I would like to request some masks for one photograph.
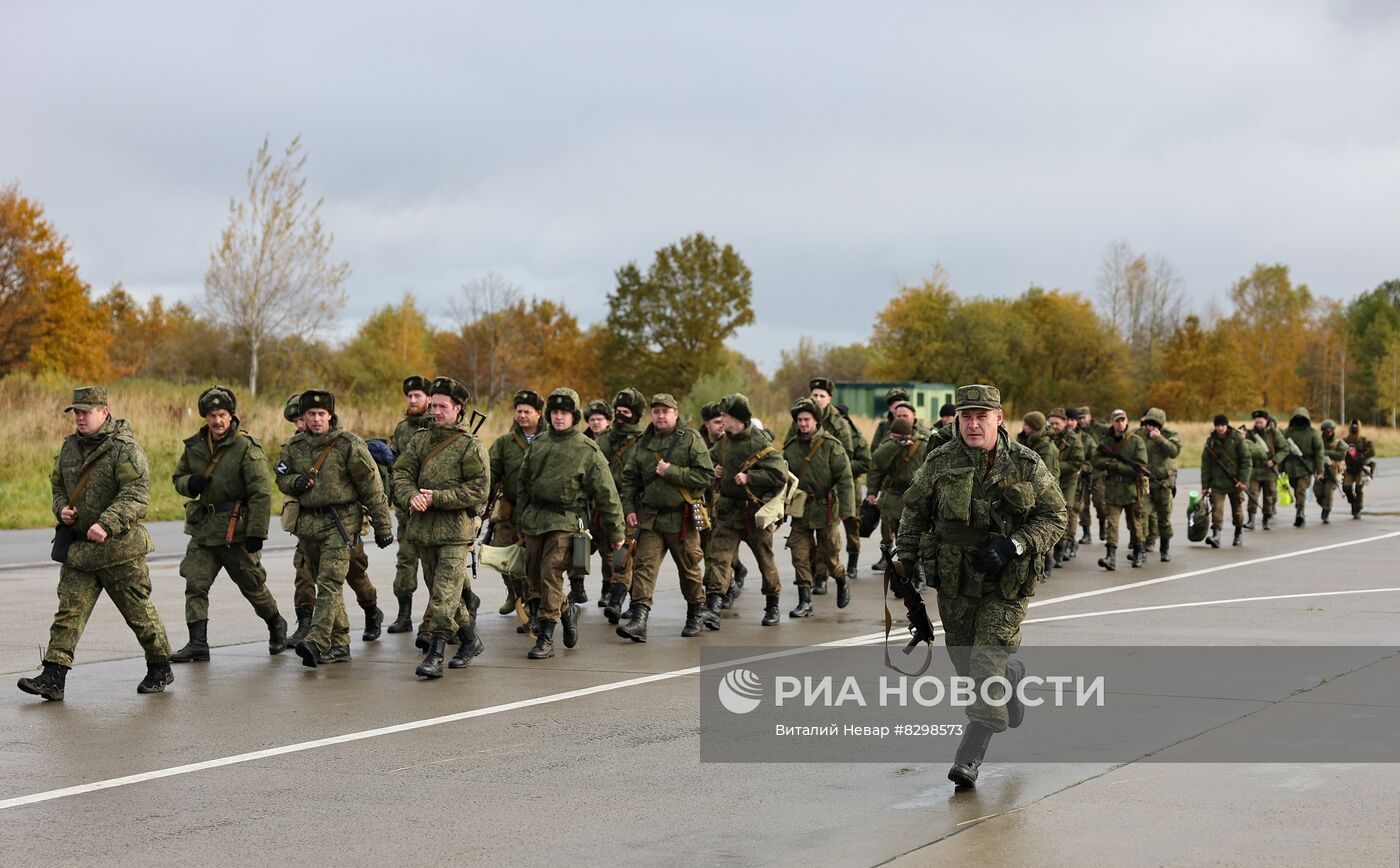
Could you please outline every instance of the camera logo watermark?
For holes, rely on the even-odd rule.
[[[762,682],[758,675],[747,669],[739,668],[727,673],[720,682],[717,689],[719,699],[725,710],[735,714],[747,714],[757,709],[761,702],[762,694]]]

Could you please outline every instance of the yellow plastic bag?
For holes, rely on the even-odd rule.
[[[1293,494],[1286,475],[1280,474],[1277,479],[1278,491],[1278,502],[1280,506],[1289,506],[1293,504]]]

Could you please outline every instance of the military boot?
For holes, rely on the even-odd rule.
[[[975,786],[981,764],[994,731],[979,722],[970,722],[967,727],[957,750],[954,763],[948,773],[948,777],[958,788],[971,788]]]
[[[293,648],[301,659],[304,666],[311,668],[317,668],[321,654],[319,647],[307,639],[302,639]]]
[[[881,558],[876,563],[872,565],[871,569],[877,573],[883,573],[888,564],[887,558],[882,554]]]
[[[1330,514],[1330,508],[1325,508],[1321,510],[1321,522],[1324,524],[1330,524],[1329,518]]]
[[[1079,540],[1078,539],[1079,544],[1088,544],[1092,543],[1092,539],[1088,525],[1082,525],[1082,534]]]
[[[723,603],[724,595],[717,593],[709,593],[703,610],[701,614],[703,626],[711,630],[719,630],[721,625],[721,614],[723,610]]]
[[[562,637],[565,648],[573,648],[577,645],[579,636],[578,629],[578,622],[581,615],[579,604],[575,603],[568,603],[562,609],[560,622],[563,629]]]
[[[1020,726],[1024,719],[1026,707],[1016,689],[1026,673],[1024,665],[1019,659],[1012,658],[1005,665],[1005,676],[1010,685],[1007,699],[1008,727],[1015,728]]]
[[[740,588],[744,585],[748,572],[747,568],[740,560],[736,559],[733,564],[732,571],[732,583],[737,583]]]
[[[1108,571],[1112,571],[1116,570],[1116,547],[1109,544],[1106,548],[1106,556],[1098,560],[1098,565],[1102,568]]]
[[[1296,509],[1295,523],[1292,525],[1296,528],[1305,526],[1305,511],[1304,506],[1300,504]]]
[[[387,627],[387,632],[393,634],[409,632],[413,629],[412,612],[413,594],[401,594],[396,596],[398,607],[396,620]]]
[[[508,596],[498,610],[498,614],[503,615],[509,615],[515,613],[517,602],[517,597],[514,584],[511,583],[507,585]]]
[[[1168,539],[1160,539],[1160,561],[1164,563],[1172,561],[1169,551],[1170,546]]]
[[[17,686],[21,691],[42,697],[45,701],[63,701],[66,678],[68,668],[56,663],[44,662],[42,671],[38,676],[31,678],[27,677],[18,679]]]
[[[633,603],[628,612],[629,620],[617,627],[616,632],[618,636],[629,639],[638,643],[645,643],[647,639],[647,625],[650,608],[644,604]]]
[[[517,627],[516,632],[521,634],[528,633],[532,635],[537,634],[538,626],[538,612],[540,600],[530,600],[527,605],[527,619],[526,623]]]
[[[535,644],[526,655],[530,659],[546,659],[554,656],[553,637],[555,622],[548,619],[539,619],[535,630],[536,640]]]
[[[1130,545],[1128,560],[1131,568],[1137,568],[1141,566],[1143,554],[1143,548],[1141,544]]]
[[[1063,541],[1054,546],[1052,552],[1052,568],[1062,568],[1065,558],[1065,546]]]
[[[1243,544],[1243,535],[1242,528],[1236,527],[1234,532],[1234,536],[1232,546],[1237,547],[1241,547]],[[1219,544],[1217,535],[1217,548]]]
[[[1253,532],[1255,529],[1255,524],[1256,510],[1250,510],[1247,515],[1247,520],[1243,526],[1244,529]]]
[[[604,615],[609,623],[615,625],[619,623],[624,612],[623,605],[628,593],[628,586],[622,583],[615,582],[610,584],[606,596],[606,604],[604,608]]]
[[[362,641],[372,641],[380,638],[383,621],[383,612],[375,603],[362,607],[366,618],[364,630],[362,636]]]
[[[188,623],[189,640],[185,646],[170,655],[169,661],[174,663],[203,662],[210,660],[210,653],[207,641],[207,619]]]
[[[858,552],[850,552],[848,555],[846,570],[848,578],[855,578],[858,572]]]
[[[780,624],[780,595],[772,594],[765,597],[766,604],[763,616],[760,622],[762,626],[772,626]]]
[[[1221,529],[1218,527],[1212,527],[1205,541],[1207,545],[1213,548],[1220,548],[1220,533]]]
[[[474,657],[480,655],[484,650],[484,644],[475,630],[475,617],[464,622],[459,628],[457,635],[459,646],[457,651],[448,664],[449,668],[457,669],[466,667]]]
[[[1361,516],[1362,506],[1359,500],[1351,502],[1351,515],[1353,520],[1359,520]]]
[[[137,694],[149,694],[163,692],[166,686],[174,682],[174,678],[170,664],[166,662],[155,664],[147,662],[147,674],[137,686]]]
[[[1265,513],[1262,518],[1262,528],[1265,532],[1271,530],[1270,526],[1270,522],[1271,516]]]
[[[837,605],[838,609],[844,609],[849,605],[851,598],[849,577],[836,579],[837,591]]]
[[[287,647],[293,648],[307,637],[312,626],[314,607],[299,607],[294,610],[297,622],[296,630],[285,640]]]
[[[795,608],[789,612],[789,618],[803,618],[810,617],[812,613],[811,598],[815,588],[798,586],[799,602]]]
[[[1105,541],[1107,536],[1106,529],[1106,518],[1101,517],[1098,521],[1098,533],[1100,541]]]
[[[723,604],[723,609],[728,609],[732,607],[742,593],[743,588],[743,584],[737,580],[737,576],[733,576],[728,589],[724,595]]]
[[[282,653],[287,647],[287,621],[279,614],[266,621],[269,632],[269,655],[275,655]]]
[[[419,626],[419,631],[415,637],[415,647],[426,652],[429,648],[431,643],[431,635],[426,629],[427,625],[426,618]]]
[[[434,633],[431,637],[428,651],[422,662],[417,666],[415,673],[418,677],[430,679],[442,678],[443,672],[443,665],[447,638],[445,634]]]
[[[570,577],[570,590],[568,597],[571,602],[582,604],[588,601],[585,585],[585,579],[582,577]]]
[[[689,638],[701,635],[703,618],[702,613],[705,609],[705,603],[688,603],[685,623],[680,636]]]
[[[825,595],[827,592],[826,586],[827,580],[827,576],[818,576],[813,578],[813,583],[810,589],[810,595]]]

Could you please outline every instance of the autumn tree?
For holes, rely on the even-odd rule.
[[[266,137],[246,174],[246,199],[230,201],[228,223],[211,255],[205,278],[205,310],[213,321],[226,324],[248,348],[248,381],[251,394],[257,396],[261,353],[269,340],[290,334],[310,338],[327,325],[347,299],[343,286],[350,273],[349,264],[331,259],[333,236],[324,230],[319,214],[323,200],[306,200],[304,170],[306,162],[299,136],[293,139],[279,159],[273,156]]]
[[[519,325],[509,322],[508,313],[516,308],[521,298],[520,289],[495,272],[489,273],[463,286],[461,298],[454,302],[452,309],[460,335],[443,351],[461,371],[472,394],[485,401],[501,399],[514,392],[512,362],[526,336],[521,333]]]
[[[1089,301],[1079,294],[1032,287],[1013,302],[1013,309],[1022,325],[1009,351],[1026,373],[1017,390],[1017,403],[1022,408],[1046,410],[1056,406],[1124,404],[1132,391],[1130,373],[1124,364],[1125,352],[1124,343],[1111,323],[1098,315]]]
[[[659,250],[644,274],[633,261],[616,270],[616,287],[609,295],[607,327],[611,335],[606,375],[609,387],[632,384],[646,391],[669,391],[678,394],[688,393],[698,378],[721,363],[725,341],[741,327],[753,323],[752,274],[738,253],[728,244],[722,246],[709,236],[697,232]]]
[[[1219,325],[1229,332],[1243,359],[1252,388],[1262,405],[1271,408],[1278,414],[1289,412],[1306,397],[1306,386],[1299,371],[1307,350],[1308,332],[1314,301],[1309,288],[1303,284],[1293,285],[1287,266],[1281,264],[1265,265],[1256,265],[1249,276],[1240,279],[1230,288],[1229,297],[1234,307],[1233,314]]]
[[[102,379],[108,374],[107,351],[112,336],[104,327],[104,316],[91,299],[88,286],[79,277],[77,265],[70,260],[67,240],[45,219],[41,205],[21,195],[17,184],[0,188],[0,376],[13,371],[55,371],[83,379]]]
[[[1378,414],[1389,411],[1380,397],[1380,385],[1385,376],[1383,359],[1387,356],[1389,348],[1400,334],[1400,279],[1386,281],[1354,299],[1346,306],[1345,315],[1347,324],[1345,352],[1346,361],[1347,415],[1351,417],[1376,419]]]
[[[809,381],[813,376],[822,375],[838,381],[860,381],[867,377],[873,358],[873,352],[867,344],[859,343],[840,346],[818,343],[808,336],[802,336],[794,349],[781,351],[779,367],[773,377],[773,382],[784,395],[795,396],[807,394]]]
[[[1146,396],[1153,405],[1161,407],[1173,418],[1206,419],[1217,413],[1239,414],[1252,408],[1257,401],[1257,393],[1252,383],[1246,361],[1230,330],[1217,326],[1207,327],[1197,315],[1189,315],[1173,332],[1165,344],[1163,375]]]
[[[940,264],[936,264],[931,274],[916,285],[902,285],[892,300],[877,313],[870,343],[873,355],[869,376],[877,380],[903,380],[945,382],[947,375],[947,359],[951,349],[951,317],[960,300],[950,289],[947,273]]]
[[[1161,345],[1180,323],[1184,305],[1180,279],[1173,266],[1163,257],[1150,258],[1134,251],[1125,240],[1111,243],[1102,258],[1098,280],[1099,301],[1105,317],[1117,330],[1127,345],[1128,353],[1124,360],[1129,368],[1130,378],[1137,383],[1148,383],[1157,377],[1162,361]]]

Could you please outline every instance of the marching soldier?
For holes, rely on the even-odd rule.
[[[703,425],[701,430],[707,450],[712,449],[715,444],[725,433],[724,422],[721,416],[720,401],[704,404],[701,411]],[[732,578],[728,591],[722,596],[722,609],[729,609],[741,593],[748,570],[739,558],[737,548],[732,566]],[[713,523],[717,514],[718,480],[711,477],[707,491],[707,508],[712,526],[702,534],[702,549],[706,556],[706,573],[708,574],[709,541],[713,533]]]
[[[470,397],[466,388],[450,378],[437,377],[428,385],[429,409],[433,424],[414,433],[394,464],[392,488],[395,505],[408,515],[405,534],[421,561],[431,594],[426,627],[431,636],[427,653],[414,673],[426,679],[440,679],[448,637],[456,635],[459,648],[448,667],[463,668],[484,649],[474,625],[479,597],[472,591],[469,570],[478,524],[490,488],[489,461],[479,441],[463,421],[464,407]]]
[[[881,516],[881,538],[883,544],[893,548],[904,506],[905,494],[917,470],[923,463],[928,451],[928,432],[916,427],[915,411],[911,404],[901,402],[895,410],[895,418],[884,441],[878,443],[872,457],[866,500],[879,507]]]
[[[1375,450],[1370,441],[1361,434],[1359,419],[1354,419],[1350,422],[1348,435],[1344,440],[1347,448],[1344,458],[1345,474],[1343,478],[1342,490],[1350,505],[1352,518],[1356,520],[1360,518],[1363,507],[1365,486],[1374,475],[1375,465]]]
[[[614,398],[612,424],[598,436],[596,441],[606,460],[616,489],[621,492],[622,474],[631,453],[635,449],[643,434],[642,416],[647,409],[646,400],[639,390],[630,387],[620,390]],[[603,596],[605,602],[620,593],[613,585],[620,586],[621,596],[616,607],[604,605],[605,615],[611,623],[617,623],[622,613],[621,604],[633,582],[630,562],[616,571],[611,557],[603,556],[602,561]],[[571,601],[586,602],[582,575],[575,577],[571,574]],[[595,535],[601,532],[596,513],[593,528]]]
[[[333,393],[310,389],[302,394],[298,406],[306,428],[286,443],[276,469],[278,489],[297,498],[297,515],[292,529],[302,544],[307,566],[316,579],[317,594],[310,632],[294,647],[305,666],[314,668],[320,664],[350,661],[348,626],[343,599],[343,585],[350,568],[350,554],[363,525],[363,510],[369,510],[376,546],[385,548],[393,542],[392,522],[380,475],[363,439],[339,426]]]
[[[206,423],[198,433],[186,440],[172,480],[175,490],[189,499],[185,506],[185,533],[191,537],[179,571],[185,579],[185,610],[190,642],[169,657],[172,664],[211,659],[207,636],[209,590],[220,570],[225,570],[269,629],[269,654],[280,654],[286,647],[287,625],[269,588],[260,553],[268,534],[271,511],[271,490],[265,453],[255,439],[240,427],[234,393],[219,385],[206,390],[198,397],[197,406]]]
[[[885,442],[888,436],[895,417],[894,409],[898,404],[910,402],[907,391],[902,387],[896,386],[887,390],[885,398],[886,402],[887,413],[878,423],[871,442],[872,458],[873,460],[873,451]],[[879,567],[881,571],[885,567]]]
[[[850,417],[848,407],[843,404],[833,404],[841,418],[845,420],[852,434],[853,449],[849,455],[849,460],[856,493],[860,492],[865,483],[865,477],[869,471],[871,459],[871,447],[858,427]],[[845,568],[847,575],[851,578],[855,578],[859,570],[858,563],[860,547],[860,523],[858,513],[843,518],[842,523],[846,533],[846,546],[847,562]],[[823,580],[821,593],[825,593],[825,584]]]
[[[1011,441],[1005,432],[999,390],[987,385],[968,385],[956,390],[958,438],[930,452],[908,490],[898,535],[899,572],[914,576],[917,561],[923,561],[937,589],[938,608],[950,656],[958,675],[976,680],[975,696],[983,697],[983,681],[1002,676],[1012,685],[1011,701],[998,704],[980,698],[966,709],[969,720],[948,777],[959,787],[973,787],[992,735],[1018,723],[1024,710],[1013,692],[1025,669],[1008,655],[1021,644],[1020,627],[1043,571],[1044,557],[1064,534],[1068,515],[1057,483],[1035,453]]]
[[[1075,544],[1075,531],[1078,515],[1078,483],[1083,467],[1087,462],[1083,452],[1083,444],[1073,425],[1069,415],[1075,411],[1055,408],[1048,413],[1049,440],[1055,451],[1058,470],[1058,483],[1067,508],[1067,523],[1065,535],[1054,547],[1052,554],[1053,567],[1058,568],[1067,560],[1073,557]]]
[[[1107,433],[1099,439],[1092,462],[1096,472],[1103,475],[1105,482],[1104,499],[1106,511],[1106,556],[1098,562],[1099,566],[1109,571],[1116,570],[1116,553],[1119,537],[1119,515],[1125,514],[1129,533],[1130,549],[1129,562],[1132,567],[1140,567],[1146,556],[1140,538],[1140,510],[1143,497],[1139,480],[1144,477],[1132,464],[1145,465],[1147,455],[1143,441],[1127,432],[1128,419],[1125,411],[1116,408],[1111,415],[1111,424]]]
[[[510,430],[496,439],[489,449],[490,475],[494,488],[491,539],[484,542],[499,546],[512,545],[520,534],[516,526],[515,512],[520,467],[529,446],[540,432],[544,399],[532,389],[521,389],[513,395],[513,423]],[[507,591],[507,598],[498,611],[502,616],[516,612],[517,602],[528,607],[531,599],[527,576],[502,575]],[[534,632],[533,627],[519,625],[516,632]]]
[[[853,424],[831,403],[835,390],[834,381],[824,377],[814,377],[809,382],[810,398],[819,408],[821,415],[819,422],[821,428],[827,431],[838,440],[846,453],[848,461],[853,467],[862,466],[868,468],[868,447],[863,459],[858,455],[856,437]],[[859,545],[858,521],[854,531],[843,521],[846,537],[846,547],[849,563],[858,561]],[[816,569],[812,592],[819,595],[825,594],[827,577],[820,562],[813,565]],[[839,577],[832,571],[831,576],[844,580],[848,568],[840,565],[838,557]],[[790,442],[796,430],[795,425],[789,429],[783,443]]]
[[[1081,476],[1079,485],[1081,502],[1079,512],[1082,533],[1077,545],[1092,543],[1091,529],[1094,513],[1098,514],[1101,541],[1106,533],[1106,523],[1103,519],[1103,498],[1102,479],[1094,472],[1092,462],[1100,436],[1106,432],[1106,427],[1093,422],[1091,407],[1086,405],[1076,408],[1077,423],[1076,431],[1080,435],[1087,465]]]
[[[146,557],[155,547],[141,522],[147,514],[150,498],[149,463],[126,421],[111,418],[106,386],[75,388],[72,402],[64,411],[74,413],[75,433],[65,438],[50,475],[53,513],[57,522],[54,557],[62,563],[57,587],[58,605],[40,675],[18,679],[18,689],[50,701],[63,701],[67,671],[71,669],[77,644],[99,597],[105,590],[144,649],[148,671],[136,690],[142,694],[162,692],[174,679],[168,659],[171,651],[164,625],[150,598],[151,587]]]
[[[1176,432],[1166,427],[1167,418],[1164,410],[1151,407],[1143,417],[1142,426],[1134,433],[1145,443],[1148,467],[1157,480],[1149,480],[1148,496],[1144,504],[1146,533],[1144,544],[1144,554],[1151,549],[1154,541],[1159,540],[1160,562],[1170,562],[1170,541],[1173,535],[1171,520],[1176,485],[1177,465],[1176,459],[1181,449],[1180,437]]]
[[[1046,465],[1047,470],[1058,485],[1060,469],[1057,446],[1053,443],[1047,430],[1048,422],[1046,415],[1038,411],[1033,411],[1023,416],[1021,431],[1016,436],[1016,442],[1036,453]],[[1041,574],[1047,576],[1053,562],[1053,551],[1046,553],[1045,572]]]
[[[709,523],[705,507],[706,494],[713,477],[713,464],[701,433],[680,424],[678,403],[672,395],[664,393],[653,396],[650,403],[650,424],[628,455],[623,473],[621,495],[627,528],[635,534],[630,595],[637,616],[617,629],[619,634],[634,641],[645,641],[647,619],[653,603],[657,574],[668,551],[678,570],[681,592],[688,605],[682,637],[699,636],[702,626],[718,630],[722,596],[715,593],[707,602],[703,578],[701,536]],[[621,607],[621,596],[609,601],[611,609]]]
[[[783,458],[799,481],[799,489],[807,493],[805,510],[801,516],[794,516],[788,542],[795,571],[799,602],[789,614],[790,618],[804,618],[812,615],[813,563],[818,573],[835,576],[837,585],[837,607],[844,608],[849,604],[850,596],[848,579],[839,562],[840,527],[844,518],[853,513],[855,496],[850,462],[841,444],[825,430],[819,430],[821,410],[811,398],[798,399],[790,411],[794,424],[794,432],[784,445]]]
[[[584,409],[584,422],[586,426],[585,435],[596,442],[599,437],[610,428],[612,423],[613,409],[607,402],[601,399],[596,399],[587,403]]]
[[[1336,436],[1336,422],[1331,419],[1325,419],[1320,426],[1324,452],[1324,467],[1314,484],[1314,490],[1321,512],[1321,522],[1328,525],[1335,493],[1339,486],[1347,447],[1343,441]]]
[[[940,407],[937,423],[937,428],[950,428],[955,420],[956,416],[956,408],[954,404],[946,403]]]
[[[532,613],[537,623],[536,642],[527,655],[531,659],[542,659],[554,656],[554,625],[562,623],[564,647],[573,648],[577,644],[579,605],[565,597],[564,578],[572,557],[574,535],[586,527],[586,516],[590,503],[599,515],[601,528],[614,552],[624,544],[623,519],[620,504],[607,461],[595,442],[584,436],[578,427],[581,417],[578,394],[572,389],[558,388],[545,401],[549,430],[532,442],[520,466],[517,494],[518,528],[525,538]]]
[[[412,614],[412,599],[417,587],[419,562],[414,546],[405,539],[408,512],[396,508],[398,548],[396,559],[396,569],[393,589],[398,605],[397,617],[387,629],[389,633],[409,632],[413,629]],[[428,411],[428,379],[417,374],[404,379],[401,387],[406,400],[406,412],[389,439],[395,457],[402,455],[413,435],[418,431],[431,425],[434,417]]]
[[[1289,452],[1286,439],[1273,422],[1267,410],[1257,409],[1252,413],[1253,429],[1249,434],[1249,439],[1253,441],[1252,472],[1249,482],[1250,499],[1248,520],[1244,527],[1252,531],[1257,508],[1262,511],[1262,528],[1266,531],[1270,530],[1269,523],[1276,512],[1278,474],[1285,458]]]
[[[780,623],[780,581],[772,550],[773,530],[755,526],[754,514],[763,503],[782,492],[787,484],[787,464],[764,433],[754,427],[747,397],[738,392],[725,397],[721,403],[720,418],[726,432],[711,449],[715,478],[719,481],[715,525],[711,537],[706,582],[707,594],[726,594],[730,591],[731,565],[735,562],[739,544],[744,542],[755,555],[765,596],[765,608],[761,624],[769,627]]]
[[[1282,466],[1293,492],[1296,513],[1294,527],[1302,527],[1305,523],[1305,510],[1307,494],[1314,478],[1322,473],[1325,459],[1322,439],[1318,431],[1312,427],[1307,408],[1299,406],[1293,413],[1284,435],[1289,444]]]
[[[1201,462],[1201,483],[1203,496],[1210,498],[1212,508],[1210,533],[1205,542],[1213,548],[1219,548],[1224,515],[1224,504],[1227,496],[1231,506],[1234,534],[1233,545],[1237,547],[1243,544],[1244,517],[1242,500],[1249,492],[1253,470],[1251,455],[1240,432],[1231,428],[1227,416],[1220,414],[1214,417],[1214,426],[1204,445]]]

